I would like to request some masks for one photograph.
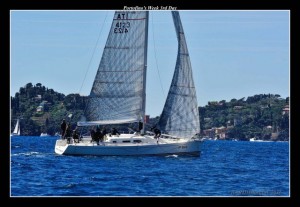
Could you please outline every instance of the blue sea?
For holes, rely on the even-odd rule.
[[[201,147],[201,155],[196,157],[171,155],[167,156],[140,156],[124,157],[70,156],[56,155],[53,150],[57,137],[43,137],[21,136],[11,138],[11,169],[10,192],[11,196],[56,197],[92,197],[96,196],[107,197],[123,196],[142,197],[168,197],[172,196],[195,197],[217,197],[221,196],[230,197],[288,197],[290,193],[289,142],[257,142],[235,141],[204,141]]]

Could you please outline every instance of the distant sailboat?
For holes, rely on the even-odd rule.
[[[18,118],[14,129],[14,130],[11,134],[11,136],[20,136],[20,125],[19,120]]]
[[[54,136],[59,137],[61,137],[61,134],[58,132],[56,132]]]
[[[113,133],[107,135],[103,142],[96,144],[91,137],[83,138],[78,142],[72,140],[60,139],[56,141],[55,150],[56,154],[71,155],[110,155],[114,156],[131,155],[153,155],[176,154],[183,154],[200,155],[200,141],[197,137],[200,132],[200,128],[198,107],[190,60],[182,25],[178,11],[172,11],[173,19],[178,41],[178,51],[175,69],[170,89],[159,121],[156,126],[161,132],[161,136],[158,140],[153,132],[145,132],[144,127],[146,95],[147,46],[148,36],[148,25],[149,11],[116,11],[98,70],[89,97],[89,102],[86,109],[85,116],[86,121],[81,121],[76,124],[80,126],[108,125],[127,123],[140,123],[141,129],[133,134],[121,134],[117,135]]]
[[[42,133],[41,132],[40,137],[46,137],[51,136],[46,133]]]
[[[249,141],[254,142],[262,142],[264,140],[262,140],[255,138],[250,138]]]

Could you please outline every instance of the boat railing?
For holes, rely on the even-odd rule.
[[[175,136],[167,134],[161,134],[161,137],[164,138],[178,139],[182,139],[182,138]]]
[[[178,140],[183,138],[175,136],[174,135],[166,134],[161,134],[160,138],[171,139],[175,139]],[[146,133],[151,135],[154,136],[155,134],[154,133],[150,131],[146,131]]]

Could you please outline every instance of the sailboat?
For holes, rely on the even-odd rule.
[[[18,118],[14,129],[14,130],[11,134],[11,136],[20,136],[20,125],[19,120]]]
[[[43,131],[40,135],[40,137],[50,137],[50,134],[49,136],[47,132],[43,133]]]
[[[124,133],[118,134],[108,133],[103,142],[97,143],[93,142],[91,137],[82,137],[79,142],[75,142],[72,138],[68,141],[65,139],[57,139],[55,146],[55,153],[63,155],[85,155],[108,156],[149,155],[184,154],[200,156],[201,139],[199,139],[200,127],[199,114],[195,88],[192,74],[192,70],[187,46],[182,25],[178,11],[172,11],[172,15],[178,42],[178,51],[175,69],[172,81],[162,113],[158,122],[155,127],[160,130],[161,135],[158,139],[152,131],[145,131],[146,80],[147,64],[147,51],[149,11],[116,11],[112,23],[108,37],[90,94],[84,118],[77,123],[77,127],[84,126],[101,126],[117,124],[132,123],[140,123],[141,130],[133,133]]]

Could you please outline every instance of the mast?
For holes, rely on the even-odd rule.
[[[18,129],[18,135],[20,135],[20,124],[19,122]]]
[[[142,111],[142,120],[143,126],[141,132],[143,134],[144,134],[145,128],[145,120],[146,102],[146,83],[147,65],[147,57],[148,39],[148,27],[149,15],[149,11],[146,11],[146,15],[145,30],[145,41],[144,58],[144,67],[143,84],[143,94]]]

